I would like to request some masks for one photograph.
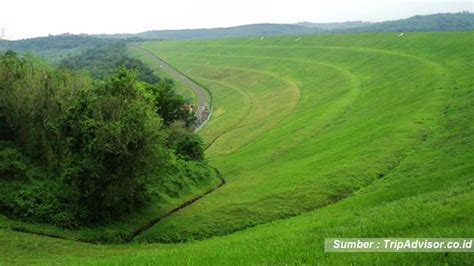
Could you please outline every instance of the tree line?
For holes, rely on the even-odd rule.
[[[149,79],[140,75],[140,71],[129,66],[110,64],[114,70],[100,71],[94,79],[88,74],[49,65],[31,55],[19,56],[13,51],[0,55],[0,211],[7,216],[71,227],[102,223],[130,214],[154,200],[167,189],[166,183],[172,180],[187,178],[204,178],[212,173],[203,155],[203,144],[200,138],[188,129],[194,116],[182,108],[184,100],[174,93],[171,82],[157,78]]]

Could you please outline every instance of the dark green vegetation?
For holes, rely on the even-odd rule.
[[[225,28],[201,29],[177,30],[164,30],[150,31],[134,34],[99,35],[100,37],[109,38],[139,38],[151,40],[154,39],[201,39],[258,36],[293,35],[318,34],[353,32],[396,32],[400,31],[404,32],[425,31],[470,30],[474,30],[474,14],[465,12],[459,13],[452,13],[410,17],[410,18],[376,23],[360,22],[324,23],[314,23],[280,24],[257,24],[247,25]]]
[[[345,32],[393,32],[404,31],[409,32],[432,31],[442,31],[465,30],[474,30],[474,14],[467,12],[461,12],[463,13],[451,14],[438,14],[422,16],[420,15],[405,19],[391,21],[387,21],[347,30],[341,30]]]
[[[160,81],[159,77],[153,73],[151,69],[137,59],[132,58],[127,55],[126,41],[116,41],[95,46],[84,51],[77,55],[71,56],[64,59],[60,62],[60,66],[76,70],[82,70],[89,73],[94,79],[102,79],[112,74],[118,67],[123,66],[128,69],[133,69],[138,72],[138,76],[139,80],[150,83],[155,83]]]
[[[405,19],[394,20],[375,23],[353,22],[339,23],[304,23],[298,24],[310,27],[314,27],[326,30],[326,32],[408,32],[433,31],[474,30],[474,14],[467,12],[462,12],[460,13],[451,13],[427,15],[419,15]]]
[[[32,222],[47,223],[62,227],[73,228],[95,225],[105,225],[134,215],[150,205],[168,204],[166,198],[175,198],[196,188],[211,183],[214,174],[204,159],[202,141],[190,132],[183,122],[188,122],[189,112],[182,109],[184,101],[172,91],[171,85],[162,82],[152,84],[139,81],[136,72],[122,67],[104,80],[94,82],[87,77],[67,70],[50,67],[31,57],[19,57],[12,51],[0,56],[0,179],[2,183],[0,194],[0,211],[6,216]]]
[[[113,74],[120,67],[136,72],[138,80],[145,83],[158,84],[151,89],[153,94],[157,96],[155,105],[157,111],[163,119],[163,122],[168,126],[177,121],[182,121],[188,127],[192,126],[195,121],[194,113],[185,111],[181,108],[188,101],[181,96],[175,93],[175,86],[173,81],[168,78],[162,79],[147,65],[141,61],[129,56],[127,50],[127,41],[118,40],[90,48],[77,55],[68,57],[64,59],[59,63],[59,67],[69,69],[84,71],[93,78],[99,81]]]
[[[9,49],[22,54],[30,52],[54,62],[57,62],[66,57],[77,54],[86,49],[94,47],[102,44],[109,43],[112,41],[85,35],[80,35],[62,34],[62,35],[43,37],[14,41],[0,40],[0,52],[5,52]]]
[[[154,264],[199,264],[204,265],[228,263],[243,264],[422,265],[470,265],[474,260],[474,253],[344,253],[324,253],[323,245],[325,237],[472,237],[474,228],[474,76],[474,32],[438,32],[434,33],[409,33],[402,37],[395,33],[323,35],[319,36],[255,38],[195,41],[148,42],[142,45],[210,89],[215,110],[212,119],[200,133],[209,147],[206,152],[211,164],[217,166],[228,183],[192,205],[168,217],[138,237],[136,243],[110,246],[86,244],[15,232],[8,228],[18,222],[0,218],[0,253],[5,262],[29,263]],[[156,241],[171,242],[190,241],[186,243],[140,243]]]

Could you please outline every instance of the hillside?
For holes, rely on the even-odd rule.
[[[343,32],[398,32],[435,31],[471,30],[474,30],[474,13],[463,12],[462,13],[450,14],[438,14],[421,16],[421,15],[416,16],[405,19],[376,23],[352,28],[342,29]]]
[[[301,35],[310,34],[360,32],[394,32],[433,31],[474,30],[474,14],[466,12],[460,13],[451,13],[416,16],[405,19],[373,23],[360,21],[348,22],[324,23],[319,23],[303,22],[295,24],[255,24],[224,28],[198,29],[174,30],[158,30],[132,34],[98,35],[98,37],[109,38],[127,38],[136,37],[146,39],[205,39],[218,38],[239,37],[262,36],[289,35]]]
[[[0,40],[0,52],[4,52],[10,49],[18,53],[25,53],[29,52],[51,60],[56,62],[62,60],[60,59],[73,55],[77,55],[85,49],[112,42],[110,40],[106,40],[86,35],[81,35],[63,34],[61,35],[51,36],[34,38],[14,41]]]
[[[472,237],[474,233],[474,126],[474,65],[474,32],[454,32],[409,33],[402,37],[395,33],[368,33],[278,37],[180,41],[154,41],[142,43],[142,47],[152,52],[210,90],[215,111],[210,122],[199,133],[207,144],[206,154],[209,164],[218,168],[226,184],[187,207],[167,217],[136,238],[134,244],[96,245],[57,239],[12,231],[15,221],[0,217],[0,254],[5,263],[171,264],[221,265],[223,261],[235,264],[261,264],[404,265],[455,265],[472,264],[474,253],[324,253],[324,237]]]
[[[322,30],[336,30],[347,29],[358,28],[372,24],[374,24],[370,22],[358,21],[347,21],[349,22],[344,22],[324,23],[320,23],[304,22],[300,22],[296,24],[302,26],[307,27],[318,28]]]
[[[193,39],[214,38],[237,37],[264,36],[287,35],[310,34],[320,32],[319,28],[314,28],[291,24],[254,24],[248,25],[224,28],[200,29],[170,30],[163,30],[149,31],[136,34],[99,35],[99,37],[110,38],[123,38],[136,37],[146,39]]]

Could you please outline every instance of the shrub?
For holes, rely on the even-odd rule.
[[[178,126],[173,126],[169,128],[171,133],[170,132],[168,139],[168,145],[175,151],[177,156],[185,160],[189,160],[200,161],[204,160],[204,145],[201,139],[195,134]]]
[[[198,137],[182,128],[169,130],[169,124],[182,118],[180,115],[182,100],[171,92],[169,85],[139,83],[136,72],[121,68],[113,75],[99,82],[69,71],[53,69],[30,57],[18,58],[16,54],[10,52],[0,56],[0,141],[0,187],[0,211],[11,216],[70,227],[105,222],[131,213],[148,202],[159,184],[166,183],[165,178],[188,178],[182,174],[188,166],[176,163],[175,154],[186,160],[203,160],[202,145]],[[202,162],[201,167],[208,167]]]
[[[19,150],[3,142],[0,146],[0,180],[5,179],[24,180],[27,175],[27,164],[24,157]]]

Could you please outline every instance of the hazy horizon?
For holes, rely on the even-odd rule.
[[[286,1],[266,0],[255,3],[249,0],[231,0],[227,1],[205,0],[199,2],[184,0],[179,0],[163,3],[149,3],[143,0],[135,0],[132,5],[127,1],[96,1],[86,0],[67,3],[56,0],[48,0],[39,2],[23,0],[4,2],[0,7],[0,26],[5,28],[5,39],[13,40],[22,39],[67,33],[76,34],[107,34],[136,33],[153,30],[170,30],[227,27],[260,23],[286,23],[291,24],[305,21],[316,23],[321,23],[355,21],[377,22],[407,18],[416,15],[425,15],[439,13],[452,13],[464,11],[474,12],[474,1],[468,0],[439,0],[435,1],[421,0],[412,1],[406,0],[381,0],[377,1],[365,0],[335,0],[330,3],[322,1],[310,1],[300,0]]]

